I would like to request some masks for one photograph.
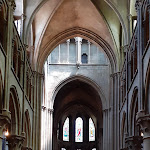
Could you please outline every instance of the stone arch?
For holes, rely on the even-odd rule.
[[[126,26],[121,15],[118,10],[114,5],[112,1],[106,0],[104,0],[112,9],[116,14],[119,20],[121,25],[124,32],[124,42],[126,46],[128,43],[128,34]]]
[[[19,100],[18,94],[15,86],[11,86],[10,91],[9,106],[9,110],[11,113],[11,123],[10,130],[11,134],[16,135],[20,135],[21,132],[20,131],[21,114]]]
[[[3,96],[3,82],[1,70],[0,71],[0,114],[3,108],[4,101]]]
[[[138,134],[137,131],[138,133],[137,129],[138,131],[136,124],[136,115],[138,111],[138,89],[136,86],[133,91],[132,97],[131,100],[130,108],[129,117],[129,125],[130,123],[129,127],[130,126],[129,130],[129,134],[131,135],[135,135]]]
[[[23,148],[24,147],[28,148],[26,147],[30,148],[31,144],[30,142],[31,140],[31,128],[30,117],[28,109],[25,111],[25,117],[24,128],[26,136],[25,140],[23,144]]]
[[[52,38],[49,42],[43,49],[42,53],[38,55],[40,55],[37,59],[37,66],[34,66],[40,71],[38,72],[42,72],[44,63],[46,58],[47,58],[53,49],[59,44],[63,42],[64,42],[64,40],[70,39],[74,37],[79,36],[92,42],[97,45],[101,47],[106,54],[110,62],[111,66],[111,72],[113,73],[118,70],[117,61],[116,55],[110,45],[101,37],[95,33],[87,29],[79,27],[74,27],[69,29],[68,29],[60,33]]]
[[[0,35],[0,41],[2,45],[4,50],[5,50],[6,34],[5,36],[6,32],[7,24],[7,20],[8,8],[5,0],[2,0],[0,6],[0,10],[1,8],[0,13],[0,21],[1,19],[0,26],[1,30]]]
[[[145,100],[144,105],[146,113],[150,113],[150,103],[149,105],[150,101],[149,103],[150,99],[150,59],[149,61],[146,74],[145,81]]]
[[[126,124],[125,126],[126,120],[126,114],[124,110],[122,117],[121,126],[121,148],[124,148],[125,138],[125,128]]]
[[[100,86],[99,88],[99,84],[98,86],[94,81],[89,78],[82,75],[76,75],[72,76],[64,80],[57,85],[53,92],[52,101],[52,105],[54,104],[54,99],[55,101],[56,96],[60,89],[68,83],[72,81],[77,80],[84,82],[88,84],[96,90],[94,91],[97,91],[99,95],[99,98],[100,96],[102,103],[101,101],[102,105],[102,108],[103,110],[106,109],[108,104],[107,104],[105,96],[101,88]],[[52,107],[54,106],[50,106]]]

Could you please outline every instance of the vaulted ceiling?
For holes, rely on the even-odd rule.
[[[33,40],[32,45],[35,47],[33,57],[33,62],[36,68],[38,63],[43,64],[45,60],[48,55],[53,49],[55,47],[64,39],[65,40],[77,35],[96,43],[93,37],[101,38],[108,44],[107,47],[110,46],[109,50],[112,49],[114,56],[118,64],[120,57],[120,27],[122,28],[123,32],[124,45],[128,44],[128,15],[129,11],[136,12],[132,9],[128,10],[129,1],[125,0],[26,0],[24,3],[25,7],[24,12],[26,15],[25,24],[24,28],[25,32],[24,41],[28,44],[29,33],[32,26],[33,32]],[[131,3],[133,6],[134,4],[132,1]]]

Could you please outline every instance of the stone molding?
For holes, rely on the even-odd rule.
[[[6,139],[8,139],[8,143],[9,147],[14,148],[21,148],[24,140],[25,140],[25,136],[24,135],[18,136],[20,135],[11,135]]]
[[[127,144],[127,149],[130,150],[136,150],[134,149],[138,150],[141,150],[142,146],[141,144],[143,140],[144,139],[140,136],[130,136],[125,139],[126,146]]]
[[[141,8],[142,4],[142,1],[144,0],[136,0],[135,7],[136,11],[137,11]]]
[[[32,148],[26,147],[23,146],[21,149],[22,150],[32,150]]]
[[[141,111],[137,113],[136,119],[137,125],[139,125],[140,126],[142,131],[144,134],[144,135],[143,139],[148,138],[150,138],[150,114],[145,114],[145,111]]]
[[[10,112],[6,111],[5,112],[3,109],[2,114],[0,114],[0,135],[3,134],[3,131],[8,129],[11,123],[11,119]]]

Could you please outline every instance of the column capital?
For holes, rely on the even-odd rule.
[[[20,148],[23,150],[32,150],[32,148],[22,146],[24,147]]]
[[[9,143],[9,145],[8,143],[9,147],[14,148],[18,148],[16,149],[20,148],[20,150],[23,143],[24,139],[25,141],[25,136],[23,135],[18,136],[20,135],[11,135],[7,138]]]
[[[109,76],[111,77],[114,78],[112,77],[120,76],[120,72],[117,72],[113,73]]]
[[[10,120],[11,116],[10,112],[6,111],[7,110],[2,110],[2,114],[0,114],[0,136],[3,132],[3,131],[8,129],[10,124],[11,124],[11,118]]]
[[[121,46],[121,50],[122,48],[123,52],[127,53],[125,52],[129,52],[128,51],[129,46],[127,45],[123,45],[125,46]]]
[[[91,45],[92,44],[88,39],[88,45]]]
[[[50,109],[49,107],[48,111],[51,115],[52,113],[53,115],[54,109]]]
[[[22,20],[25,20],[26,19],[26,15],[24,14],[22,14],[21,17]]]
[[[137,125],[140,125],[142,131],[144,135],[144,139],[147,134],[149,137],[150,133],[150,114],[145,114],[145,112],[143,111],[139,111],[141,112],[138,112],[136,117]]]
[[[141,150],[142,146],[141,143],[143,142],[143,138],[140,136],[130,136],[126,138],[125,141],[125,142],[127,146],[128,150],[136,150],[134,149],[138,150]]]
[[[80,42],[82,45],[82,38],[80,37],[75,37],[74,40],[75,38],[75,42]]]
[[[69,39],[66,41],[68,45],[70,43],[70,39]]]
[[[141,8],[142,4],[142,0],[136,0],[135,7],[136,11],[137,11]]]
[[[127,16],[128,20],[131,21],[132,21],[132,15],[130,14],[128,15]]]

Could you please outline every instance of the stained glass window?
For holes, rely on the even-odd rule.
[[[81,117],[79,117],[76,119],[75,130],[75,142],[83,142],[83,121]]]
[[[95,127],[93,122],[91,118],[89,120],[89,141],[95,141]]]
[[[63,141],[69,141],[69,118],[67,117],[63,126]]]

